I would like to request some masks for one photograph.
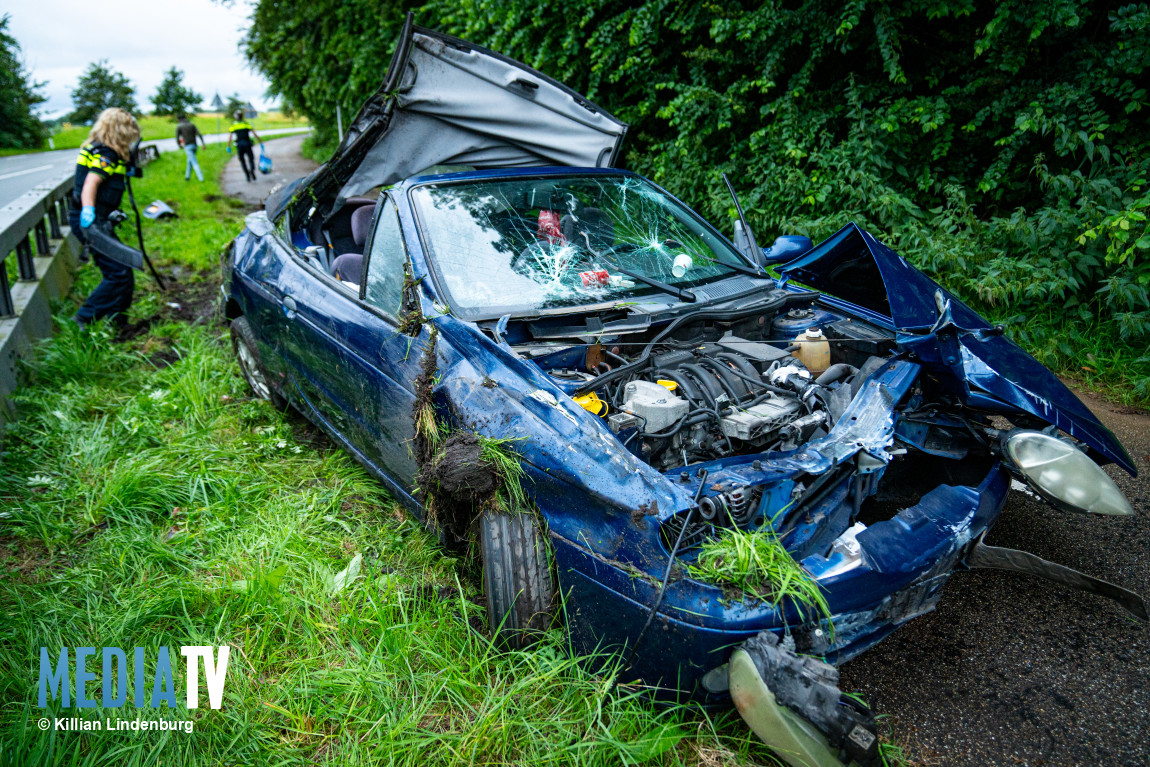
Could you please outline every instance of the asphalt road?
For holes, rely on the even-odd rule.
[[[234,156],[228,161],[220,178],[221,189],[226,194],[237,198],[254,207],[261,207],[270,192],[281,185],[311,173],[317,167],[316,163],[302,156],[300,151],[304,136],[300,135],[266,141],[266,153],[272,160],[272,172],[268,174],[256,173],[255,181],[248,182],[243,173],[238,157]],[[255,147],[254,154],[258,162],[259,148]]]
[[[1040,767],[1077,765],[1131,767],[1150,766],[1150,626],[1137,624],[1111,602],[1022,575],[984,570],[953,575],[936,612],[910,622],[879,646],[841,668],[843,690],[861,693],[880,713],[888,715],[898,737],[923,764],[988,767],[1000,765]],[[1113,518],[1063,513],[1021,493],[1012,493],[1001,518],[988,537],[988,544],[1024,550],[1135,590],[1150,598],[1150,416],[1078,393],[1082,399],[1119,438],[1131,454],[1140,474],[1137,480],[1112,467],[1107,468],[1136,510],[1135,517]]]
[[[37,185],[47,181],[57,181],[70,173],[76,160],[77,148],[0,157],[0,207],[5,206]],[[177,142],[174,138],[143,142],[147,145],[156,145],[161,152],[178,150]],[[228,133],[205,135],[206,143],[218,143],[226,141]],[[277,136],[286,133],[307,132],[308,128],[275,130]]]

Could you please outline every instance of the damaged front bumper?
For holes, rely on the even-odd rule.
[[[830,621],[805,622],[792,605],[775,606],[756,600],[728,600],[717,586],[685,578],[673,579],[651,629],[642,639],[631,669],[625,672],[628,681],[640,680],[662,698],[717,703],[728,699],[727,687],[707,673],[726,664],[734,648],[763,631],[792,636],[797,652],[824,657],[830,663],[839,664],[865,651],[911,619],[934,609],[949,577],[971,545],[998,518],[1010,488],[1008,472],[996,463],[977,486],[941,485],[922,497],[919,503],[857,534],[857,554],[834,550],[829,557],[810,555],[801,561],[824,590],[832,615]],[[554,549],[564,593],[573,645],[583,653],[631,645],[654,599],[658,584],[620,563],[604,559],[552,530]]]

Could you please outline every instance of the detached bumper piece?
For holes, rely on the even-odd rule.
[[[1142,597],[1135,592],[1060,564],[1052,563],[1033,554],[1012,549],[986,545],[983,541],[984,533],[971,548],[966,558],[966,565],[972,569],[994,569],[1036,576],[1083,592],[1095,594],[1112,600],[1141,622],[1150,622],[1150,614]]]
[[[879,763],[877,728],[873,714],[865,706],[843,695],[838,687],[839,676],[837,668],[811,657],[801,656],[781,646],[775,634],[764,631],[746,642],[732,654],[727,671],[730,695],[741,716],[758,736],[792,767],[839,767],[856,764],[868,767]]]

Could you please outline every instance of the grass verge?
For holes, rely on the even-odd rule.
[[[657,708],[628,689],[598,705],[607,679],[589,674],[555,631],[531,652],[498,652],[486,639],[478,581],[393,503],[366,472],[302,421],[251,398],[233,361],[225,329],[210,318],[217,254],[241,225],[243,206],[220,196],[214,182],[184,182],[182,158],[170,153],[151,165],[136,191],[141,200],[166,199],[181,218],[145,223],[148,248],[174,287],[162,295],[141,275],[129,338],[117,341],[106,327],[82,334],[67,323],[42,347],[32,370],[36,380],[19,393],[20,420],[4,437],[0,462],[0,762],[15,764],[90,765],[347,764],[772,764],[771,757],[734,715]],[[149,670],[161,646],[173,648],[177,707],[122,708],[37,709],[39,647],[144,647]],[[221,709],[211,710],[202,687],[200,709],[185,708],[181,645],[232,646]],[[39,731],[36,719],[68,715],[103,721],[107,718],[190,720],[193,732]],[[203,154],[206,178],[215,179],[227,155]],[[90,264],[79,271],[78,296],[92,287],[97,276]],[[99,702],[106,680],[98,667],[86,694]]]

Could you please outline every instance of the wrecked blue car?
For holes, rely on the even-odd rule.
[[[851,224],[815,247],[803,237],[782,237],[763,249],[741,217],[731,240],[667,191],[639,175],[614,168],[627,126],[560,83],[481,47],[410,25],[408,21],[380,91],[365,104],[328,164],[271,197],[224,254],[223,305],[243,373],[257,395],[297,409],[377,476],[395,498],[450,538],[478,539],[492,634],[514,647],[562,621],[577,652],[618,650],[627,661],[621,677],[667,699],[735,704],[752,728],[790,764],[874,763],[878,751],[873,715],[838,689],[836,667],[934,607],[953,572],[979,567],[1015,570],[1108,597],[1144,621],[1145,605],[1132,592],[1027,554],[982,543],[1014,485],[1067,510],[1122,515],[1133,511],[1100,464],[1135,470],[1123,446],[1062,383],[1004,335],[865,231]],[[749,594],[692,574],[707,543],[735,533],[762,533],[799,563],[825,597],[826,610]],[[491,500],[501,480],[482,451],[484,438],[511,448],[532,513],[514,513]]]

